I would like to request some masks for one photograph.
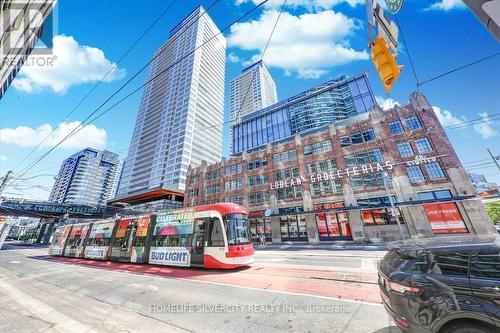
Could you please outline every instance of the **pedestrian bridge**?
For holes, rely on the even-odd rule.
[[[4,199],[0,204],[0,215],[17,216],[48,218],[66,217],[71,218],[87,218],[91,219],[112,217],[118,214],[131,214],[130,210],[126,210],[120,207],[106,206],[97,206],[74,204],[64,204],[45,201],[34,201],[22,200]]]

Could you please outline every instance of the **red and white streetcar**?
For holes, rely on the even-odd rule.
[[[76,252],[83,252],[86,259],[112,260],[130,262],[141,262],[159,265],[166,265],[190,267],[201,267],[215,269],[228,269],[250,265],[253,261],[254,249],[249,237],[248,212],[244,207],[230,203],[217,203],[215,204],[167,211],[160,213],[137,217],[123,218],[119,220],[94,221],[90,223],[71,226],[61,226],[56,229],[56,243],[51,248],[51,255],[79,256]],[[69,238],[70,242],[65,242],[73,226],[75,230]],[[66,245],[74,249],[65,251]]]

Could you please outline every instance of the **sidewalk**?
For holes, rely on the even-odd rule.
[[[366,244],[368,245],[357,244],[353,242],[345,241],[338,241],[334,242],[323,242],[315,244],[311,244],[304,242],[296,242],[268,243],[265,247],[254,243],[254,246],[257,251],[276,250],[290,251],[311,250],[349,250],[372,251],[387,251],[387,247],[382,244]]]

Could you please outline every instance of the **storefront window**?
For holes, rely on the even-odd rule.
[[[271,226],[271,222],[270,218],[264,217],[264,211],[253,211],[255,212],[250,212],[249,217],[249,221],[250,233],[251,237],[254,242],[258,241],[258,237],[260,234],[264,234],[267,240],[271,241],[272,237]]]
[[[288,215],[280,216],[280,228],[282,241],[298,240],[299,241],[307,241],[307,234],[306,227],[305,216],[296,214],[298,212],[303,212],[303,207],[288,207],[280,209],[280,214],[286,213],[290,214]]]
[[[376,208],[378,209],[362,210],[361,215],[364,225],[377,225],[396,224],[398,218],[400,223],[404,223],[404,220],[398,208],[396,208],[398,212],[398,216],[396,217],[392,216],[390,209],[386,208]]]
[[[352,240],[352,236],[347,213],[343,211],[328,211],[316,214],[316,222],[320,239],[321,240]],[[316,210],[322,210],[333,209],[343,207],[343,202],[335,202],[337,203],[318,204],[313,208]]]

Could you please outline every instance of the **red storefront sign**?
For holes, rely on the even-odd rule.
[[[424,204],[424,209],[426,213],[427,217],[432,229],[434,234],[451,233],[469,233],[465,225],[459,210],[456,204],[452,202],[448,203]]]
[[[264,211],[251,211],[253,212],[249,212],[248,216],[249,218],[256,217],[264,217]]]

